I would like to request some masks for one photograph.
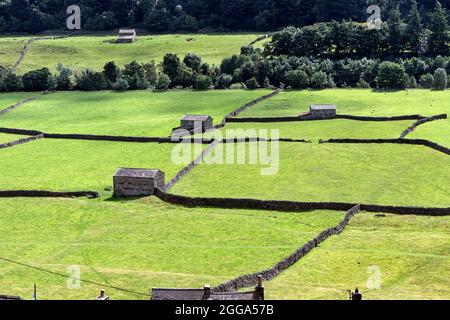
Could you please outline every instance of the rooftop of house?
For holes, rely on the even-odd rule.
[[[332,104],[322,104],[318,105],[311,105],[311,110],[336,110],[336,105]]]
[[[133,29],[120,29],[119,32],[119,34],[134,34],[137,32]]]
[[[114,177],[123,177],[144,178],[155,178],[160,174],[163,172],[157,169],[148,169],[128,168],[118,168],[115,174],[114,173]]]
[[[180,120],[189,121],[204,121],[211,120],[212,118],[211,116],[207,115],[186,115]]]
[[[170,289],[156,288],[152,288],[152,300],[176,300],[178,301],[183,300],[203,300],[204,294],[204,289]]]

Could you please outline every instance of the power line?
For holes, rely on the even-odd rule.
[[[131,290],[113,286],[96,282],[94,281],[86,280],[68,275],[56,272],[46,269],[30,265],[20,262],[9,259],[8,258],[0,257],[0,260],[2,260],[6,262],[18,265],[35,270],[55,275],[66,278],[78,280],[78,281],[98,286],[115,290],[129,293],[131,294],[143,296],[150,297],[150,295],[146,293],[139,292]]]

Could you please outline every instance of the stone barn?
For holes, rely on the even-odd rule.
[[[173,129],[172,135],[177,135],[177,131],[181,129],[186,130],[192,133],[203,133],[209,130],[213,129],[213,118],[208,115],[185,115],[180,121],[180,127],[178,127]]]
[[[116,43],[133,43],[136,39],[136,31],[133,29],[120,29],[119,32],[118,39],[117,37]]]
[[[311,105],[310,110],[309,112],[303,113],[300,116],[302,119],[309,120],[331,119],[336,118],[337,113],[336,110],[337,110],[336,105],[330,104],[323,104],[321,105]]]
[[[156,187],[164,191],[165,183],[165,173],[156,169],[145,169],[123,168],[118,168],[113,178],[114,186],[114,196],[119,197],[128,197],[147,196],[154,195]]]

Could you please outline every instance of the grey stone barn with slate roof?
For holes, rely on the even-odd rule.
[[[136,39],[136,33],[135,29],[120,29],[119,32],[118,39],[117,37],[116,43],[133,43]]]
[[[161,170],[153,169],[118,168],[113,178],[114,186],[114,196],[119,197],[126,197],[147,196],[154,195],[156,187],[164,191],[165,183],[165,174]]]
[[[187,131],[191,133],[202,133],[207,131],[213,129],[213,118],[208,115],[184,115],[180,121],[180,126],[172,130],[172,135],[177,135],[177,131],[181,129]]]
[[[336,118],[337,112],[337,110],[336,105],[330,104],[323,104],[319,105],[311,105],[310,107],[310,111],[305,113],[303,113],[299,116],[303,119],[308,120],[317,119],[317,120],[324,119],[331,119]]]

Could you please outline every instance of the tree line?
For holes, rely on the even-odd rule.
[[[334,88],[371,88],[383,90],[395,90],[409,88],[421,88],[446,89],[450,84],[450,57],[427,57],[399,58],[392,61],[385,61],[377,59],[352,59],[348,58],[337,60],[289,56],[265,57],[260,50],[243,46],[241,54],[232,56],[223,60],[220,66],[205,64],[200,57],[194,54],[188,54],[182,59],[175,54],[166,54],[159,66],[152,61],[145,63],[132,62],[122,67],[113,62],[106,63],[102,71],[84,70],[78,71],[59,65],[53,75],[47,67],[18,75],[5,68],[0,67],[0,91],[10,92],[15,91],[78,90],[85,91],[104,90],[108,89],[118,91],[153,89],[157,90],[178,89],[193,89],[197,90],[237,88],[242,89],[272,88],[313,89]]]
[[[450,51],[450,32],[447,11],[441,6],[440,2],[436,2],[435,7],[428,16],[428,22],[424,23],[424,15],[419,10],[416,0],[411,0],[411,6],[408,13],[402,16],[399,6],[393,7],[389,12],[388,19],[380,25],[379,29],[370,29],[368,25],[349,21],[320,23],[300,28],[289,27],[273,35],[271,42],[265,47],[265,55],[270,56],[288,55],[293,56],[309,56],[319,58],[341,59],[346,58],[374,58],[389,59],[399,57],[448,55]]]
[[[70,5],[79,5],[81,9],[82,30],[108,30],[128,26],[144,29],[151,32],[186,31],[213,31],[243,30],[274,31],[290,25],[299,27],[313,24],[319,22],[349,20],[361,22],[365,22],[369,15],[366,10],[369,5],[375,4],[380,6],[383,21],[389,18],[389,13],[393,8],[398,6],[401,14],[407,14],[411,6],[411,0],[250,0],[0,0],[0,32],[26,32],[33,33],[47,30],[64,29],[66,25],[66,8]],[[429,23],[430,19],[428,15],[434,8],[435,0],[420,0],[417,10],[422,13],[424,23]],[[450,8],[450,0],[441,0],[443,8]]]

